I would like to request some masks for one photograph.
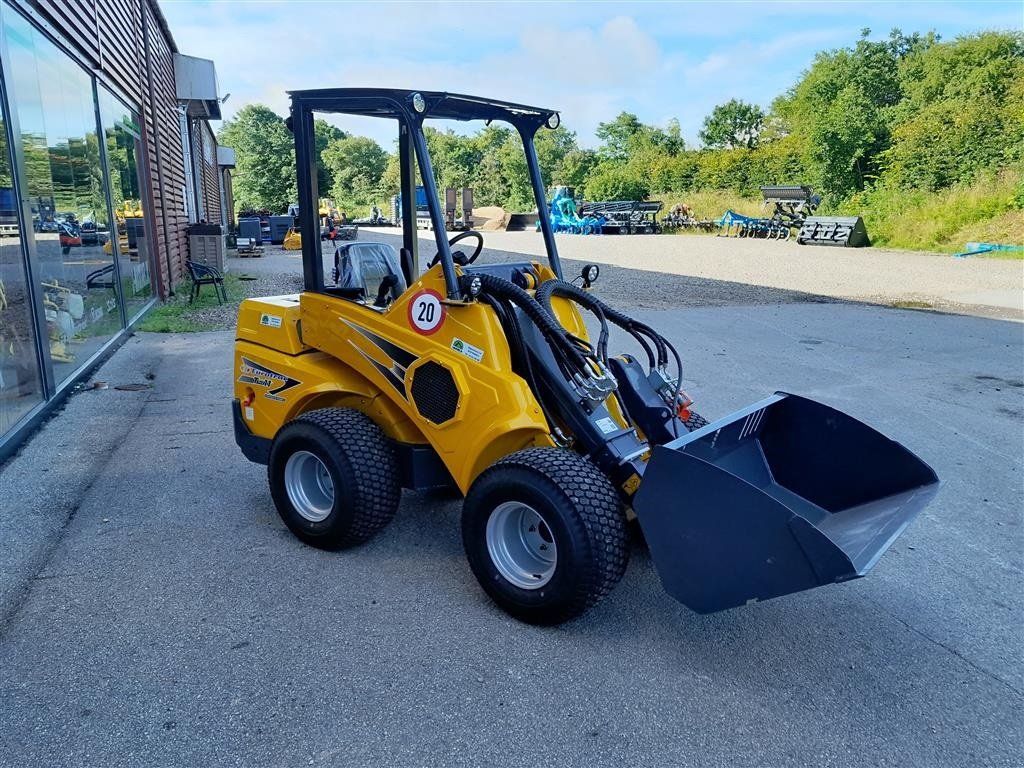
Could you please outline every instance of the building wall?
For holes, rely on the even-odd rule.
[[[220,224],[222,219],[222,207],[220,197],[220,181],[218,176],[217,153],[217,142],[207,122],[202,120],[199,133],[201,148],[199,152],[199,164],[204,202],[205,218],[208,223]]]
[[[0,462],[119,344],[158,296],[166,298],[181,279],[188,252],[187,169],[194,170],[193,190],[210,221],[220,223],[222,210],[216,140],[207,120],[191,120],[193,130],[182,137],[184,107],[179,108],[174,72],[177,51],[156,0],[0,0],[0,227]],[[189,103],[190,109],[216,114],[214,86]]]
[[[179,114],[175,91],[173,60],[174,47],[161,29],[152,3],[147,0],[143,5],[146,34],[144,41],[144,57],[147,81],[153,84],[145,104],[145,141],[151,162],[152,191],[155,224],[154,229],[163,246],[157,248],[160,263],[157,267],[165,286],[176,284],[182,278],[187,250],[187,234],[188,220],[185,201],[185,183],[184,159],[179,128]]]
[[[143,139],[148,180],[148,192],[144,208],[152,225],[149,232],[156,257],[154,267],[159,292],[164,299],[173,286],[182,279],[187,251],[187,229],[189,224],[185,200],[185,160],[180,137],[172,55],[177,50],[164,22],[156,0],[21,0],[68,40],[108,83],[112,84],[143,117]],[[197,192],[204,196],[204,208],[216,211],[215,215],[205,215],[208,221],[220,221],[220,203],[218,185],[201,184],[197,177]],[[202,147],[195,147],[200,160]]]

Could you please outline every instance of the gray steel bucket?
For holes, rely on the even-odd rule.
[[[932,469],[906,448],[846,414],[815,401],[784,393],[779,393],[653,450],[633,505],[666,592],[697,612],[708,613],[864,576],[938,490],[939,480]]]

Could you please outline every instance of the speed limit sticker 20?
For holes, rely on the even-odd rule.
[[[410,324],[413,330],[424,335],[431,335],[440,329],[444,322],[446,311],[442,303],[440,294],[433,290],[425,289],[414,296],[409,304],[408,314]]]

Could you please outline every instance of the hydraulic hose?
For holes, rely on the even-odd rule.
[[[603,321],[605,317],[613,323],[630,333],[642,346],[647,354],[651,368],[667,365],[669,345],[665,339],[653,329],[606,304],[592,294],[577,286],[565,281],[549,280],[540,285],[536,292],[536,299],[552,316],[551,297],[555,295],[571,299],[589,309]],[[653,342],[657,353],[656,359],[648,345],[640,336],[645,336]]]
[[[645,350],[652,370],[655,366],[655,358],[642,336],[650,338],[654,343],[657,353],[656,363],[659,367],[667,365],[669,352],[673,356],[677,371],[676,384],[671,402],[678,402],[682,389],[682,365],[680,356],[674,346],[656,331],[648,326],[609,306],[592,294],[577,286],[563,280],[550,280],[541,284],[535,293],[536,299],[552,316],[551,299],[555,295],[570,299],[591,310],[602,322],[602,339],[606,338],[605,317],[634,336]],[[606,348],[601,359],[603,363],[607,363]],[[678,438],[678,428],[673,420],[673,428]]]
[[[527,314],[540,331],[556,354],[556,358],[560,357],[580,376],[586,378],[592,376],[594,371],[582,349],[572,339],[571,334],[559,324],[551,312],[540,304],[522,288],[505,279],[480,272],[479,276],[484,291],[496,296],[510,300]]]
[[[550,409],[544,399],[544,395],[537,382],[516,315],[506,299],[484,293],[479,298],[494,310],[505,333],[512,355],[513,369],[522,376],[533,394],[549,427],[553,434],[561,434],[557,424],[552,417]]]

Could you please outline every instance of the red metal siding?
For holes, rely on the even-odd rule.
[[[32,0],[32,4],[37,12],[72,44],[95,66],[100,63],[100,48],[97,19],[96,0]]]
[[[95,0],[100,43],[101,70],[128,94],[140,94],[142,87],[142,67],[138,47],[141,37],[141,11],[138,0]]]
[[[152,81],[152,108],[148,97],[145,101],[145,124],[148,155],[155,160],[151,165],[155,230],[163,246],[158,252],[158,268],[163,278],[162,285],[175,284],[182,278],[184,261],[187,256],[187,231],[188,223],[184,200],[185,176],[175,89],[172,50],[157,21],[149,0],[144,0],[143,9],[146,15],[148,80]]]

